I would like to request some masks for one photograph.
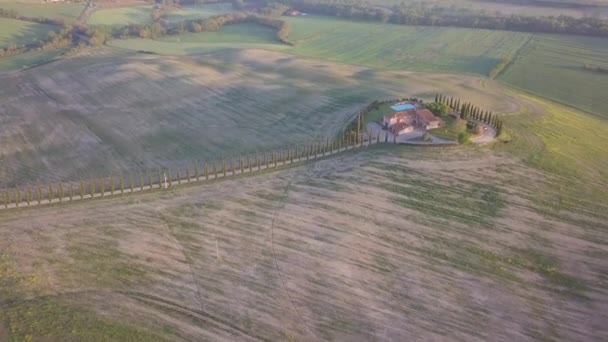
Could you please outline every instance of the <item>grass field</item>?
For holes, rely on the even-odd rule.
[[[42,39],[45,39],[50,31],[58,31],[57,27],[50,25],[41,24],[6,18],[0,18],[0,43],[0,47],[4,47],[11,43],[17,44],[18,46],[35,43]]]
[[[297,45],[290,48],[277,44],[274,48],[299,55],[324,59],[331,61],[363,65],[376,68],[403,69],[431,72],[443,72],[486,75],[506,56],[519,49],[532,35],[513,32],[451,28],[415,27],[411,26],[387,25],[337,20],[332,18],[314,17],[305,18],[283,18],[291,24],[290,39]],[[258,40],[267,36],[267,32],[252,31],[234,28],[230,25],[222,28],[219,32],[194,34],[188,36],[200,36],[221,37],[223,31],[241,35],[249,40]],[[150,48],[145,50],[159,51],[154,40],[145,40],[137,46],[149,44]],[[114,40],[113,46],[129,46],[134,41],[129,39],[129,44]],[[206,38],[200,38],[201,45],[205,45]],[[215,42],[218,38],[208,38]],[[177,39],[172,37],[167,40]]]
[[[458,141],[458,137],[461,132],[466,132],[466,120],[459,119],[455,119],[449,116],[447,117],[443,117],[442,120],[444,120],[444,126],[435,129],[429,130],[429,133],[435,136],[440,138],[449,140]]]
[[[0,0],[0,8],[14,10],[23,16],[36,18],[41,17],[53,19],[61,19],[70,22],[76,20],[83,10],[85,6],[81,3],[52,3],[30,2],[26,2],[7,0]]]
[[[522,51],[512,66],[507,69],[500,79],[509,84],[527,91],[598,114],[608,119],[608,102],[605,98],[605,91],[608,87],[608,74],[583,69],[585,64],[595,67],[608,68],[608,39],[567,36],[536,35]]]
[[[154,194],[87,202],[72,206],[0,214],[0,230],[2,311],[0,333],[18,340],[43,336],[59,339],[120,340],[152,339],[159,340],[407,340],[411,338],[463,340],[601,340],[606,334],[606,232],[607,210],[593,212],[596,216],[581,216],[579,211],[606,204],[582,195],[576,207],[555,208],[551,202],[536,201],[541,196],[553,196],[562,182],[502,152],[455,148],[430,150],[423,148],[376,148],[281,172]],[[22,229],[32,222],[45,222],[36,229]]]
[[[294,26],[295,48],[272,43],[267,31],[246,25],[228,26],[213,34],[181,36],[182,41],[116,40],[111,43],[124,49],[106,47],[84,49],[77,55],[21,72],[0,76],[0,189],[20,185],[73,180],[163,167],[181,170],[189,162],[266,150],[338,133],[359,109],[373,100],[410,96],[431,100],[438,91],[503,115],[505,131],[496,145],[438,147],[376,146],[281,171],[156,192],[31,209],[0,210],[0,341],[44,340],[135,341],[261,340],[266,341],[399,341],[422,340],[477,341],[602,341],[608,338],[608,152],[606,117],[584,113],[502,85],[517,81],[526,57],[539,66],[526,71],[559,84],[558,65],[573,66],[581,55],[586,63],[603,63],[600,44],[580,38],[567,42],[563,56],[551,49],[567,40],[513,33],[485,36],[479,30],[465,35],[481,42],[462,48],[440,29],[401,28],[414,31],[374,43],[375,31],[357,38],[364,51],[348,50],[343,22],[314,19],[306,30]],[[418,59],[410,62],[413,69],[443,70],[454,64],[451,73],[420,73],[389,66],[387,57],[369,50],[368,44],[384,45],[387,55],[394,41],[408,44]],[[491,60],[532,38],[499,82],[458,74],[482,72]],[[179,55],[208,53],[203,56],[164,56],[136,53],[132,49]],[[581,87],[601,87],[604,83],[590,83],[567,73]],[[541,51],[553,68],[544,67],[532,51]],[[376,30],[376,24],[351,23],[365,28]],[[244,47],[263,47],[268,50],[238,50]],[[242,41],[241,32],[253,32]],[[331,62],[327,59],[367,66]]]
[[[137,6],[133,7],[121,7],[102,9],[95,11],[88,20],[88,24],[93,25],[116,25],[139,24],[151,24],[152,20],[151,16],[152,12],[152,6]]]
[[[592,1],[568,0],[564,1],[556,0],[535,0],[533,4],[529,1],[513,1],[479,0],[429,0],[424,3],[451,8],[451,7],[485,11],[485,15],[496,15],[507,16],[511,15],[540,16],[554,16],[565,15],[574,17],[595,16],[608,17],[608,2],[602,0]],[[416,0],[369,0],[363,2],[388,8],[405,2],[406,4],[415,3]],[[561,6],[555,6],[558,2],[575,5],[567,7]],[[601,4],[604,7],[596,7]]]
[[[167,37],[160,41],[136,39],[111,41],[112,46],[129,49],[150,51],[161,54],[190,55],[202,54],[229,49],[251,48],[270,49],[303,56],[376,68],[387,69],[470,74],[485,76],[502,60],[519,52],[514,61],[498,79],[512,86],[601,115],[608,113],[608,104],[600,98],[603,89],[608,87],[606,73],[585,70],[584,65],[607,68],[605,56],[608,52],[608,39],[570,36],[543,35],[501,31],[403,26],[345,21],[319,17],[294,18],[285,18],[291,25],[290,39],[295,43],[294,47],[278,44],[269,30],[264,28],[254,29],[255,26],[229,25],[217,32],[196,34],[187,34],[180,37]]]
[[[252,44],[267,44],[280,43],[276,37],[276,32],[273,28],[267,27],[252,23],[243,23],[241,24],[228,25],[216,32],[210,32],[206,34],[192,33],[188,33],[177,36],[167,36],[157,40],[164,42],[183,43],[210,43],[231,44],[235,43]]]
[[[86,51],[89,55],[74,57],[21,73],[4,77],[0,113],[5,133],[0,138],[0,154],[4,156],[0,168],[0,181],[3,185],[32,182],[38,179],[57,180],[104,175],[142,168],[155,169],[160,166],[184,166],[186,161],[219,158],[224,155],[274,148],[289,143],[305,143],[317,135],[332,135],[341,130],[346,122],[359,108],[375,99],[414,96],[431,98],[440,86],[452,95],[470,99],[482,106],[501,112],[516,111],[512,101],[505,99],[490,86],[482,90],[477,79],[453,75],[429,75],[391,71],[380,72],[365,68],[305,59],[264,50],[230,51],[202,57],[179,57],[169,58],[101,48]]]
[[[38,65],[49,61],[63,54],[67,50],[63,49],[51,49],[53,50],[41,51],[37,51],[5,57],[0,58],[0,73],[4,73],[18,70]]]
[[[233,11],[231,4],[225,3],[220,3],[216,4],[208,4],[189,6],[184,6],[179,9],[173,10],[166,14],[165,19],[170,23],[175,23],[181,21],[204,18],[231,12]]]

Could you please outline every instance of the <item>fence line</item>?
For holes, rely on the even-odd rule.
[[[268,152],[254,154],[256,160],[252,160],[252,154],[247,154],[245,159],[241,154],[236,161],[232,156],[227,160],[222,157],[220,165],[216,164],[217,160],[200,164],[196,161],[192,170],[188,164],[183,175],[178,168],[174,177],[171,173],[171,169],[165,170],[158,169],[155,176],[151,171],[133,173],[129,172],[128,179],[121,175],[116,180],[114,176],[106,177],[100,177],[97,182],[91,178],[86,181],[59,183],[56,188],[49,184],[45,194],[41,185],[29,186],[22,190],[19,186],[10,191],[3,191],[0,206],[0,210],[13,209],[23,207],[34,207],[62,203],[70,203],[88,199],[101,198],[169,189],[184,184],[209,182],[218,179],[223,179],[277,169],[318,159],[352,150],[365,148],[374,144],[386,144],[397,143],[392,139],[388,139],[389,133],[385,131],[385,136],[381,137],[379,132],[374,138],[371,131],[363,133],[356,132],[334,139],[327,138],[314,141],[309,144],[293,145]],[[67,183],[68,187],[64,188]]]

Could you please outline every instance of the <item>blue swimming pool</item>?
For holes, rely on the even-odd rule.
[[[412,104],[400,104],[402,105],[397,105],[391,106],[391,110],[392,109],[396,111],[403,111],[408,110],[415,109],[415,106]]]

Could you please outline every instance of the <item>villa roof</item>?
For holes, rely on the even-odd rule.
[[[412,126],[408,124],[403,122],[402,122],[391,125],[390,127],[393,131],[398,132],[406,128],[410,127]]]
[[[423,120],[427,122],[437,121],[441,121],[441,119],[437,117],[431,112],[427,109],[418,109],[417,111],[416,109],[416,114],[419,118],[419,119]]]

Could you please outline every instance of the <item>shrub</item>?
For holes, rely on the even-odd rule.
[[[469,138],[470,138],[469,134],[465,132],[461,132],[458,136],[458,142],[461,144],[465,144],[469,142]]]
[[[449,112],[449,107],[445,104],[437,102],[433,102],[425,105],[425,107],[429,110],[435,115],[440,116],[444,116],[448,114]]]

